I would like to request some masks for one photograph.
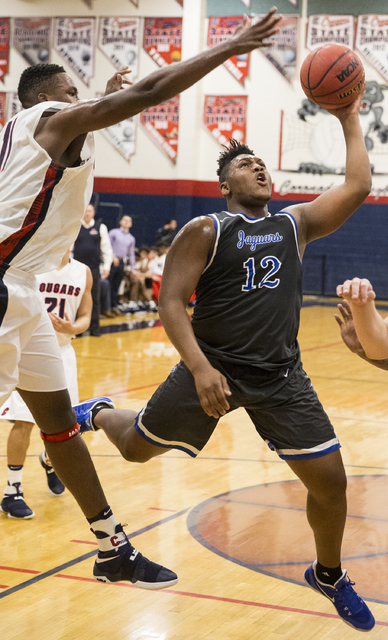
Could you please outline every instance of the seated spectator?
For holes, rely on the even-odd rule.
[[[177,225],[177,221],[174,219],[168,219],[163,227],[159,228],[156,233],[156,237],[155,240],[157,246],[161,242],[170,245],[178,232]]]

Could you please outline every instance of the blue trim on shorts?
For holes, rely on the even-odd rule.
[[[142,431],[138,424],[138,419],[141,412],[139,412],[136,417],[135,421],[134,426],[139,435],[148,442],[152,444],[161,448],[170,449],[175,449],[180,450],[192,457],[195,458],[198,456],[194,452],[182,446],[174,444],[162,444],[158,442],[153,440],[142,432]]]
[[[341,447],[340,442],[326,449],[318,452],[298,454],[294,455],[282,455],[277,452],[279,456],[282,460],[296,460],[311,459],[315,458],[322,457],[340,448]]]

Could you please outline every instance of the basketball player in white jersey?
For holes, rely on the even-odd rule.
[[[240,30],[229,40],[188,60],[161,68],[132,86],[120,91],[124,81],[122,73],[117,72],[110,82],[105,97],[79,102],[77,89],[63,68],[56,65],[36,65],[25,70],[20,79],[18,95],[24,109],[6,124],[0,136],[0,348],[2,366],[0,373],[0,402],[4,402],[16,386],[41,430],[48,455],[58,476],[76,499],[97,539],[99,549],[93,576],[102,581],[128,580],[143,588],[154,589],[174,585],[178,579],[175,573],[148,560],[133,548],[109,507],[88,450],[79,434],[80,428],[70,402],[60,350],[52,325],[36,289],[36,275],[57,268],[66,250],[75,241],[83,213],[90,200],[93,182],[94,148],[92,132],[115,124],[182,92],[231,57],[268,45],[265,40],[277,32],[281,17],[274,8],[261,20],[251,27],[246,17]]]
[[[58,269],[45,274],[39,274],[37,278],[39,289],[56,332],[56,336],[61,350],[69,393],[72,404],[79,403],[76,355],[71,343],[72,338],[88,329],[91,320],[92,302],[91,292],[92,284],[92,275],[88,266],[76,260],[70,258],[70,251],[67,251]],[[30,519],[35,515],[24,500],[22,484],[23,467],[30,441],[31,432],[34,425],[34,419],[18,392],[15,389],[0,409],[0,418],[15,422],[8,436],[7,449],[8,479],[0,509],[10,517],[20,519]],[[55,495],[61,495],[65,488],[53,469],[45,451],[38,457],[45,472],[49,489]]]

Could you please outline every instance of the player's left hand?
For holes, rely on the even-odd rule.
[[[364,353],[362,346],[357,336],[353,317],[350,305],[348,301],[344,299],[342,304],[337,305],[340,315],[335,314],[334,316],[341,330],[341,337],[346,346],[354,353]]]
[[[74,335],[74,331],[73,326],[69,318],[65,312],[63,319],[50,311],[49,316],[53,325],[54,330],[59,333],[69,334],[70,335]]]
[[[133,83],[125,77],[127,73],[128,74],[133,71],[127,66],[122,68],[118,71],[109,79],[107,83],[105,92],[105,96],[118,91],[124,88],[123,85],[132,85]]]
[[[359,306],[361,306],[373,301],[375,299],[376,295],[369,280],[365,278],[361,279],[356,277],[351,280],[347,280],[342,284],[337,286],[336,292],[339,297],[342,297],[352,304]]]

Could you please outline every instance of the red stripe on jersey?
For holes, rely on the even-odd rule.
[[[26,243],[39,227],[46,215],[51,198],[53,189],[63,173],[63,169],[52,162],[47,170],[41,190],[35,199],[23,222],[22,227],[7,238],[0,244],[0,265],[7,261],[12,253],[12,258],[24,247]]]

